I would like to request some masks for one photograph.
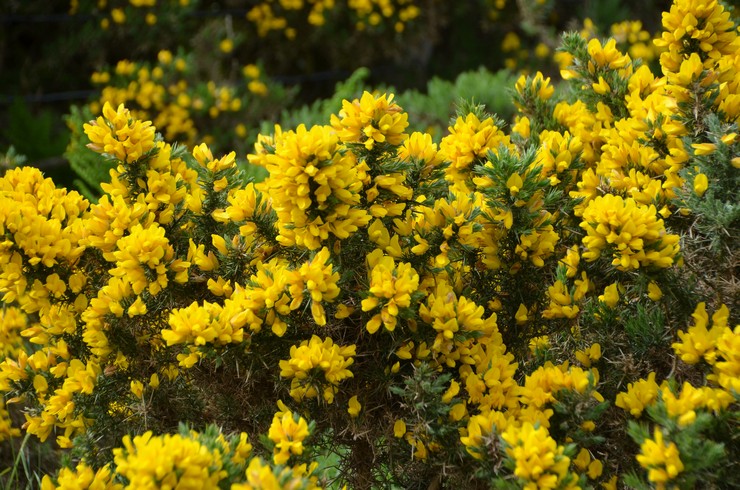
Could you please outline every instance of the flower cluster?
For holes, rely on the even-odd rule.
[[[540,488],[544,489],[565,488],[577,488],[572,474],[568,474],[570,459],[563,454],[565,448],[557,445],[556,441],[550,437],[545,427],[535,427],[528,422],[519,427],[509,427],[501,436],[507,445],[506,452],[514,464],[514,474],[525,488]]]
[[[330,123],[343,143],[362,143],[368,150],[372,150],[376,143],[386,143],[397,146],[401,144],[407,135],[403,132],[408,125],[408,116],[393,100],[394,96],[384,94],[379,97],[365,91],[359,101],[350,102],[345,100],[338,116],[333,116]]]
[[[315,126],[309,129],[302,125],[295,131],[279,132],[275,139],[273,153],[249,157],[252,163],[263,165],[271,175],[261,184],[260,191],[276,196],[272,206],[278,214],[279,240],[282,245],[298,245],[314,250],[329,239],[330,234],[339,239],[345,239],[369,222],[370,216],[358,206],[362,187],[362,168],[358,166],[353,155],[342,151],[337,134],[327,126]]]
[[[355,30],[362,31],[368,29],[380,29],[384,26],[391,26],[397,32],[403,32],[407,23],[411,22],[420,15],[420,9],[413,1],[405,0],[360,0],[339,4],[329,0],[310,1],[280,0],[279,2],[265,1],[257,4],[251,8],[246,18],[254,24],[260,37],[266,36],[272,31],[282,32],[288,39],[295,39],[298,23],[302,21],[316,28],[320,28],[326,25],[328,20],[337,15],[344,9],[354,17]]]
[[[320,393],[327,403],[331,404],[338,389],[338,385],[342,380],[352,377],[353,373],[348,368],[353,364],[356,351],[356,345],[342,346],[335,345],[330,337],[323,340],[313,335],[310,340],[302,342],[299,346],[292,346],[290,350],[290,359],[280,361],[280,376],[292,379],[290,394],[295,400],[300,401],[306,398],[316,398]],[[320,371],[323,380],[314,379],[315,371]]]
[[[240,149],[244,138],[254,138],[260,117],[266,116],[278,103],[282,103],[289,94],[282,86],[266,77],[263,69],[252,63],[242,66],[235,80],[228,76],[219,78],[211,74],[210,82],[200,79],[195,64],[194,53],[160,50],[154,63],[121,59],[115,66],[94,72],[90,78],[99,91],[99,96],[89,104],[89,109],[95,114],[107,103],[115,107],[124,104],[141,120],[152,118],[154,123],[168,141],[178,140],[192,146],[202,140],[222,150],[237,145]],[[213,49],[219,55],[213,59],[229,58],[229,54]],[[236,134],[236,138],[228,137],[228,133]]]
[[[210,488],[217,488],[220,481],[226,477],[226,472],[223,468],[220,452],[211,450],[204,446],[197,440],[185,437],[179,434],[154,437],[151,431],[134,437],[126,436],[122,440],[123,446],[114,450],[114,460],[117,473],[129,481],[127,488],[155,488],[163,486],[175,487],[187,485],[191,487]]]
[[[665,488],[665,484],[676,477],[685,468],[680,459],[677,446],[672,442],[664,444],[662,432],[656,428],[653,439],[646,439],[641,446],[641,453],[636,457],[641,466],[649,470],[648,477],[650,481],[656,483],[658,488]]]
[[[303,442],[310,434],[308,424],[304,418],[286,409],[281,412],[276,413],[270,426],[268,434],[269,439],[274,443],[274,452],[273,459],[276,464],[285,464],[293,454],[299,456],[304,452]]]
[[[653,267],[666,268],[673,264],[677,254],[679,237],[666,232],[662,220],[656,218],[656,209],[652,206],[640,206],[632,198],[624,199],[617,195],[608,194],[592,200],[583,212],[581,226],[588,234],[582,239],[586,249],[581,256],[588,261],[594,261],[603,255],[612,259],[612,264],[619,270],[629,270],[641,267]]]
[[[90,124],[85,125],[85,130],[91,142],[88,146],[93,150],[110,155],[114,158],[125,163],[134,163],[141,158],[154,147],[154,137],[155,129],[149,121],[132,120],[129,112],[120,104],[116,110],[108,103],[103,106],[103,115]]]
[[[516,82],[517,118],[512,131],[478,105],[466,105],[437,145],[430,134],[406,133],[408,117],[390,95],[365,94],[337,108],[329,124],[261,134],[249,159],[269,173],[262,182],[250,182],[238,167],[236,153],[217,154],[206,144],[187,149],[165,143],[151,124],[122,107],[105,106],[103,116],[86,127],[93,149],[115,164],[98,204],[59,188],[32,168],[13,169],[0,178],[0,291],[2,302],[0,384],[5,410],[0,410],[0,438],[17,435],[5,412],[22,411],[25,432],[73,448],[72,466],[44,479],[44,486],[256,488],[264,487],[315,488],[327,473],[313,461],[318,454],[341,460],[341,481],[352,487],[432,485],[543,488],[677,486],[738,482],[731,462],[740,372],[740,329],[733,328],[732,305],[711,304],[734,284],[733,268],[699,279],[713,249],[734,257],[731,183],[736,181],[737,127],[730,110],[737,90],[728,77],[738,72],[721,45],[710,67],[695,49],[660,76],[622,51],[614,41],[595,41],[573,33],[563,39],[572,63],[563,70],[572,91],[538,73]],[[198,434],[185,427],[173,434],[178,423],[222,426]],[[690,4],[702,20],[718,11]]]
[[[153,26],[158,24],[162,18],[166,19],[174,13],[187,12],[191,6],[191,0],[173,0],[161,2],[154,0],[130,0],[126,1],[98,2],[91,2],[95,6],[91,9],[100,16],[100,27],[104,30],[110,30],[126,24],[133,24],[143,21],[148,26]],[[70,5],[70,15],[82,15],[91,13],[81,5],[79,0],[71,0]]]
[[[84,462],[73,468],[62,468],[56,477],[44,476],[40,486],[44,490],[62,490],[75,488],[115,490],[169,488],[189,488],[218,489],[230,482],[229,488],[236,490],[249,490],[265,488],[302,488],[318,490],[317,478],[311,474],[315,469],[315,464],[307,465],[286,466],[287,458],[276,458],[275,468],[265,463],[260,457],[252,455],[252,447],[246,434],[227,436],[211,425],[200,433],[182,426],[179,433],[156,436],[149,431],[139,436],[124,436],[121,447],[114,448],[114,464],[105,465],[96,471]],[[279,422],[269,429],[269,437],[280,447],[288,451],[292,447],[295,455],[303,452],[297,449],[308,432],[305,422],[302,430],[296,431],[291,428],[286,419],[286,424],[278,429]]]
[[[387,330],[392,332],[396,328],[399,316],[403,311],[411,306],[412,300],[412,293],[417,290],[419,283],[419,276],[409,263],[396,263],[392,256],[385,255],[382,250],[376,249],[367,256],[368,269],[370,274],[370,285],[368,297],[362,300],[362,311],[373,311],[380,307],[380,312],[374,314],[366,324],[366,330],[372,334],[378,331],[381,325]]]

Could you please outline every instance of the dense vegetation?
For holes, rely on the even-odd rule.
[[[662,15],[662,29],[649,50],[639,25],[623,48],[586,30],[563,34],[557,58],[562,82],[535,70],[512,79],[507,101],[458,100],[450,125],[441,123],[461,87],[509,84],[510,72],[465,74],[453,82],[429,81],[427,92],[362,91],[364,71],[337,87],[335,97],[240,123],[241,109],[259,111],[250,99],[272,83],[257,64],[245,66],[246,92],[190,81],[180,85],[178,72],[187,73],[187,58],[159,49],[157,65],[124,64],[95,76],[104,87],[90,108],[75,108],[67,119],[72,133],[67,154],[79,177],[79,191],[60,187],[32,166],[14,166],[0,176],[0,292],[3,305],[0,327],[0,444],[9,468],[0,477],[8,488],[342,488],[736,488],[739,483],[740,328],[737,280],[740,165],[740,36],[731,12],[718,2],[678,0]],[[227,148],[229,131],[199,124],[196,111],[187,110],[192,126],[170,116],[191,106],[200,92],[204,121],[227,113],[234,132],[260,129],[245,162]],[[319,2],[280,2],[319,9]],[[278,25],[264,14],[255,25]]]

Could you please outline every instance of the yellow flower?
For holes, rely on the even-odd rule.
[[[331,302],[339,295],[340,291],[337,282],[339,278],[339,272],[334,271],[332,264],[328,262],[330,258],[330,252],[325,246],[310,260],[302,264],[300,268],[293,273],[289,289],[294,301],[301,301],[305,292],[310,298],[312,315],[317,325],[322,326],[327,324],[325,312],[322,301]]]
[[[77,465],[75,469],[65,467],[60,470],[54,482],[48,475],[44,476],[41,483],[41,490],[71,490],[75,489],[106,490],[123,490],[123,485],[115,482],[114,478],[109,465],[106,465],[96,471],[90,468],[86,463],[82,462]]]
[[[708,187],[708,179],[706,175],[702,173],[698,173],[694,178],[693,185],[694,192],[698,195],[696,196],[702,197],[706,191]]]
[[[443,160],[443,156],[439,153],[437,144],[433,142],[432,136],[428,133],[413,132],[403,143],[398,149],[397,157],[403,160],[416,159],[424,162],[424,169],[423,174],[427,177],[430,170],[438,166]]]
[[[141,399],[143,398],[143,394],[144,386],[142,382],[138,380],[132,380],[130,384],[130,389],[132,394],[133,393],[137,398]]]
[[[121,103],[115,111],[107,101],[103,108],[103,116],[84,125],[84,130],[92,142],[87,146],[100,153],[108,154],[125,163],[134,163],[149,152],[154,146],[155,129],[150,121],[133,120],[129,112]]]
[[[153,295],[157,294],[168,285],[169,280],[167,276],[169,266],[175,265],[173,249],[165,235],[165,229],[155,223],[146,228],[139,224],[132,226],[129,235],[118,240],[117,245],[118,250],[111,253],[105,254],[106,259],[116,262],[116,267],[108,271],[112,276],[121,278],[130,283],[134,294],[139,295],[146,289]],[[189,266],[188,262],[179,262],[183,265]],[[156,278],[150,281],[149,276]],[[186,280],[186,276],[181,278]]]
[[[595,92],[600,95],[606,95],[611,91],[611,87],[609,85],[602,76],[599,76],[599,80],[598,83],[592,83],[592,87]]]
[[[648,285],[648,297],[654,301],[658,301],[662,298],[663,294],[659,286],[654,281],[650,281]]]
[[[467,352],[471,345],[467,341],[455,340],[455,336],[462,334],[464,338],[469,338],[471,333],[475,333],[483,341],[498,333],[495,314],[485,318],[483,307],[468,299],[455,293],[453,287],[443,280],[439,280],[433,293],[428,296],[425,303],[419,306],[419,317],[433,328],[437,333],[431,350],[439,355],[439,360],[451,367],[455,365],[462,352]]]
[[[529,168],[541,167],[541,176],[544,178],[549,178],[551,185],[555,185],[559,184],[563,177],[571,173],[570,167],[576,157],[583,149],[583,144],[580,137],[571,135],[567,130],[563,133],[546,130],[541,132],[540,137],[541,145],[537,151],[537,157]]]
[[[605,253],[613,258],[612,263],[618,270],[627,271],[646,266],[665,268],[671,266],[679,250],[679,236],[667,234],[662,220],[656,217],[657,211],[653,205],[645,206],[639,205],[633,198],[624,199],[619,196],[608,194],[592,200],[584,211],[580,225],[588,234],[582,239],[586,250],[581,256],[591,263]]]
[[[590,463],[588,467],[587,474],[589,478],[593,480],[598,478],[603,472],[603,464],[600,460],[596,459]]]
[[[587,367],[591,367],[592,361],[598,361],[601,357],[601,347],[599,343],[593,343],[588,349],[582,350],[577,350],[575,354],[577,359],[583,366]]]
[[[524,304],[520,304],[516,313],[515,314],[515,318],[517,323],[519,324],[523,324],[527,322],[528,320],[528,310]]]
[[[118,24],[122,24],[125,23],[126,19],[126,15],[123,9],[117,8],[115,8],[111,10],[111,17],[114,22]]]
[[[457,396],[460,390],[460,385],[454,380],[452,380],[449,387],[442,396],[441,399],[443,403],[449,404],[455,396]]]
[[[734,329],[724,326],[722,334],[717,341],[717,361],[714,365],[714,372],[708,376],[709,380],[725,390],[727,394],[740,392],[740,354],[740,325],[736,325]],[[722,307],[713,316],[713,323],[716,325],[726,324],[729,312],[726,307]]]
[[[631,62],[630,57],[619,52],[616,47],[616,39],[611,39],[603,46],[597,37],[589,41],[587,47],[591,59],[588,64],[588,69],[591,74],[596,73],[596,67],[601,68],[605,68],[618,69],[623,68]]]
[[[330,233],[340,239],[345,239],[369,222],[371,217],[365,210],[359,207],[361,197],[359,193],[363,186],[354,154],[342,150],[336,132],[329,126],[315,126],[308,130],[301,124],[295,131],[280,133],[275,137],[274,152],[263,155],[248,155],[250,162],[264,165],[269,172],[269,176],[261,185],[260,189],[272,197],[272,206],[278,215],[279,242],[285,246],[298,245],[314,250],[320,248],[322,242],[327,240]]]
[[[308,425],[305,419],[290,411],[287,411],[281,414],[276,413],[268,432],[269,439],[275,444],[273,452],[273,460],[275,464],[285,464],[292,455],[301,455],[304,449],[303,442],[309,435]]]
[[[672,442],[665,444],[663,440],[663,434],[661,429],[656,427],[654,431],[654,435],[653,439],[648,438],[641,445],[641,450],[636,459],[642,467],[648,469],[648,478],[651,482],[656,483],[660,486],[663,486],[684,470],[684,466],[680,459],[680,455],[676,444]]]
[[[377,98],[370,93],[365,91],[360,99],[351,101],[344,100],[339,115],[332,115],[331,124],[343,143],[362,143],[369,151],[374,148],[375,143],[385,143],[395,146],[401,145],[407,135],[403,132],[408,125],[408,115],[393,101],[394,95],[384,94]]]
[[[733,42],[736,38],[735,28],[729,13],[720,2],[708,1],[677,0],[673,2],[669,12],[663,14],[662,21],[664,30],[660,39],[654,41],[656,46],[667,49],[660,55],[660,62],[665,71],[674,72],[678,71],[682,60],[688,55],[695,53],[699,55],[707,68],[711,68],[716,61],[724,55],[731,55],[735,53],[736,48]]]
[[[482,452],[485,442],[495,430],[498,435],[505,430],[509,422],[505,415],[499,411],[490,411],[485,414],[478,414],[473,416],[469,419],[465,433],[460,439],[465,447],[467,452],[477,459],[482,459],[485,453]]]
[[[625,410],[628,410],[633,417],[640,417],[644,409],[648,406],[653,404],[657,399],[659,387],[655,381],[656,372],[651,372],[646,379],[642,379],[634,383],[629,383],[627,392],[619,393],[616,398],[615,405]]]
[[[357,395],[353,395],[350,399],[348,403],[348,412],[352,418],[356,418],[359,414],[361,410],[362,406],[359,402]]]
[[[123,436],[123,448],[117,448],[113,450],[117,474],[127,479],[131,488],[160,488],[166,486],[172,488],[188,485],[203,488],[217,488],[220,481],[227,477],[227,473],[223,468],[220,451],[209,449],[196,440],[177,434],[173,435],[153,436],[152,432],[148,431],[142,435],[136,436],[132,439],[129,435]]]
[[[551,286],[549,286],[547,294],[550,301],[549,305],[542,313],[543,318],[573,318],[578,314],[580,310],[578,306],[573,304],[574,299],[563,282],[558,280]]]
[[[526,488],[553,489],[571,479],[568,470],[570,459],[563,454],[564,448],[552,439],[544,427],[534,427],[530,422],[525,422],[519,427],[511,425],[500,435],[506,444],[506,454],[515,463],[514,474]]]
[[[419,288],[419,276],[410,264],[406,263],[396,264],[392,257],[383,254],[383,250],[377,249],[367,255],[366,259],[370,270],[370,283],[369,294],[361,303],[363,311],[368,312],[380,307],[381,311],[373,316],[365,325],[369,333],[376,333],[381,324],[389,331],[393,331],[397,324],[397,318],[401,309],[408,308],[411,304],[411,295]]]
[[[229,53],[233,50],[234,44],[232,40],[230,39],[224,39],[220,41],[219,45],[219,49],[224,53]]]
[[[518,243],[515,249],[515,253],[523,260],[528,260],[537,267],[542,267],[545,265],[544,260],[551,256],[560,237],[555,231],[552,224],[542,225],[553,217],[547,212],[540,215],[537,219],[534,229],[521,235]],[[508,219],[511,219],[511,211],[509,210],[509,214]],[[508,227],[506,221],[504,225]]]
[[[241,465],[245,464],[250,455],[252,451],[253,447],[249,441],[248,436],[246,433],[243,432],[239,434],[239,438],[237,443],[233,450],[233,455],[232,453],[231,460],[235,463]]]
[[[499,146],[503,145],[510,149],[515,149],[508,136],[496,126],[492,118],[488,118],[482,121],[474,114],[471,113],[464,117],[458,117],[455,121],[454,125],[448,128],[450,134],[444,137],[440,144],[440,152],[445,159],[451,162],[445,171],[447,180],[465,186],[470,173],[475,164],[481,162],[487,157],[488,151],[498,152]]]
[[[546,335],[542,336],[534,337],[529,341],[529,349],[531,353],[535,354],[538,350],[542,350],[549,349],[551,345],[549,337]]]
[[[301,342],[299,346],[292,346],[290,350],[290,359],[280,361],[280,376],[286,378],[292,378],[290,395],[299,402],[305,398],[313,398],[319,396],[319,389],[325,401],[331,404],[338,389],[337,385],[345,379],[353,377],[353,373],[348,369],[354,362],[356,348],[354,344],[342,347],[333,343],[332,338],[321,339],[314,335],[310,340]],[[314,369],[322,371],[324,380],[314,380],[312,373]]]
[[[619,300],[619,283],[615,282],[606,287],[603,294],[598,297],[599,301],[603,302],[606,306],[610,308],[614,308],[617,304]]]
[[[394,426],[394,435],[396,438],[400,438],[404,436],[406,433],[406,425],[404,421],[405,420],[399,419],[395,421]]]
[[[506,187],[508,188],[511,195],[516,196],[519,192],[523,185],[523,181],[522,177],[517,173],[513,173],[508,179],[506,183]]]
[[[236,153],[232,151],[220,159],[214,159],[211,150],[204,142],[193,149],[193,156],[195,159],[202,167],[207,169],[214,174],[221,171],[235,167],[236,165],[235,161]]]
[[[173,309],[170,313],[168,320],[169,328],[161,330],[162,339],[169,345],[175,345],[183,343],[191,343],[196,346],[201,346],[211,343],[218,345],[224,345],[230,343],[240,343],[244,337],[244,331],[241,325],[234,325],[230,322],[219,321],[224,309],[220,305],[204,301],[201,307],[196,301],[186,308]]]
[[[257,65],[253,64],[248,64],[243,67],[242,72],[245,76],[252,79],[256,79],[260,77],[260,69]]]
[[[588,450],[584,448],[581,448],[577,456],[573,461],[574,465],[581,471],[585,470],[588,466],[591,460],[591,456]]]
[[[679,331],[678,334],[680,341],[672,344],[673,349],[683,362],[690,364],[696,364],[702,359],[713,365],[716,358],[716,346],[719,339],[722,336],[726,323],[720,319],[727,318],[728,310],[724,304],[713,316],[713,320],[716,316],[718,321],[712,321],[714,325],[708,329],[709,317],[706,311],[706,306],[704,302],[700,302],[692,315],[695,324],[686,331]]]
[[[592,383],[589,377],[589,372],[579,367],[573,366],[554,366],[549,360],[545,365],[540,367],[525,378],[524,384],[516,390],[522,402],[540,409],[555,400],[555,396],[560,390],[565,389],[581,394],[586,393]]]

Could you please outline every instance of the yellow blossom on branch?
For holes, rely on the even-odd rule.
[[[84,125],[84,129],[91,141],[90,148],[100,153],[108,154],[125,163],[134,163],[149,152],[154,146],[155,129],[150,121],[144,121],[134,120],[129,112],[121,103],[116,110],[107,101],[103,108],[103,115],[90,123]]]
[[[654,437],[646,439],[642,444],[640,453],[636,458],[642,467],[648,469],[648,479],[652,482],[657,484],[659,488],[664,488],[669,481],[676,478],[684,469],[676,443],[671,442],[667,444],[664,442],[662,429],[656,427],[654,433]]]
[[[328,126],[315,126],[310,129],[301,124],[295,131],[282,132],[275,137],[274,153],[247,156],[251,162],[264,165],[270,176],[257,188],[270,195],[272,207],[277,212],[279,233],[278,241],[285,246],[296,245],[315,250],[332,235],[339,239],[345,239],[369,222],[371,216],[359,206],[362,186],[356,158],[352,153],[343,151],[336,133]]]
[[[394,96],[384,94],[378,97],[366,91],[361,98],[352,101],[344,100],[339,115],[331,115],[331,125],[337,132],[342,142],[347,143],[363,143],[367,150],[372,150],[376,143],[386,143],[396,146],[400,145],[407,136],[404,131],[408,124],[408,115],[393,100]]]
[[[382,324],[388,331],[393,331],[397,324],[397,318],[401,310],[410,306],[412,293],[417,291],[419,284],[419,276],[411,265],[407,263],[400,263],[396,264],[393,258],[383,254],[382,250],[377,249],[367,255],[367,262],[370,272],[370,283],[369,294],[362,302],[362,310],[369,313],[379,307],[381,311],[373,316],[366,324],[367,331],[375,334]]]
[[[304,418],[288,410],[282,413],[276,413],[269,429],[268,436],[271,441],[275,444],[273,458],[275,464],[285,464],[292,455],[302,455],[304,448],[303,441],[310,435],[307,422]]]
[[[326,402],[331,404],[337,391],[337,387],[340,382],[347,378],[353,377],[353,373],[347,368],[353,364],[356,351],[356,345],[343,346],[335,345],[331,338],[321,339],[314,335],[310,340],[304,341],[298,346],[292,346],[290,350],[290,359],[279,361],[281,377],[292,379],[290,395],[298,401],[308,398],[315,398],[321,394]],[[315,379],[314,369],[320,371],[322,379]]]
[[[591,201],[584,211],[580,225],[588,234],[582,239],[586,250],[582,255],[585,260],[592,262],[604,254],[613,259],[611,263],[619,270],[627,271],[647,266],[666,268],[673,264],[679,251],[678,235],[667,234],[662,219],[657,219],[655,206],[641,206],[630,198],[626,199],[608,193]]]
[[[563,454],[564,448],[555,441],[544,427],[536,427],[526,421],[521,427],[511,425],[502,433],[501,437],[506,443],[506,454],[515,463],[514,474],[526,488],[551,489],[557,488],[561,485],[566,485],[575,477],[567,472],[571,460]]]
[[[165,486],[172,488],[186,485],[197,485],[201,488],[217,488],[219,482],[228,475],[223,466],[221,452],[217,450],[211,450],[196,440],[178,434],[172,435],[155,436],[149,431],[133,438],[127,434],[123,439],[123,447],[113,450],[117,474],[127,479],[131,488],[159,488]]]

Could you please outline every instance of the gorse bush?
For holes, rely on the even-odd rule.
[[[89,105],[91,111],[97,114],[106,102],[116,106],[126,104],[134,116],[141,119],[152,119],[167,140],[181,142],[191,147],[203,140],[215,148],[234,148],[240,151],[246,150],[246,142],[255,140],[256,134],[247,135],[261,121],[289,103],[295,92],[266,78],[262,69],[254,63],[235,68],[229,58],[220,59],[217,55],[206,58],[207,62],[196,62],[195,54],[182,51],[177,54],[162,49],[157,56],[157,62],[153,65],[125,60],[119,61],[114,68],[93,72],[92,81],[100,90],[99,98]]]
[[[103,105],[102,114],[84,126],[90,148],[114,165],[100,201],[92,205],[77,192],[60,189],[30,166],[8,170],[0,180],[1,217],[0,280],[3,308],[0,384],[8,405],[23,410],[25,431],[69,451],[64,469],[43,479],[42,488],[314,488],[330,486],[432,488],[650,488],[738,487],[738,395],[740,391],[740,329],[737,325],[737,262],[740,87],[740,42],[735,25],[720,3],[677,0],[663,19],[661,76],[608,41],[565,34],[562,47],[572,60],[557,88],[541,73],[519,79],[514,86],[518,114],[511,130],[479,104],[463,104],[439,145],[423,132],[408,133],[409,117],[390,94],[370,94],[344,101],[324,124],[261,134],[248,160],[268,172],[261,183],[245,180],[232,153],[216,156],[205,143],[189,149],[166,141],[151,122],[135,118],[124,106]],[[18,430],[1,423],[2,438],[14,437]]]

